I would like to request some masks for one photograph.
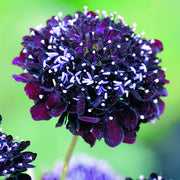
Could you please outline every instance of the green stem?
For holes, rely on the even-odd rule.
[[[75,145],[77,141],[78,136],[74,135],[73,135],[70,145],[67,152],[66,156],[64,160],[62,172],[59,180],[65,180],[67,175],[69,161],[72,155]]]

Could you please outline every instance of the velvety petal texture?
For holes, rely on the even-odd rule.
[[[30,28],[30,35],[24,37],[22,42],[23,48],[19,56],[13,60],[13,64],[21,67],[25,71],[21,75],[12,75],[16,81],[26,83],[25,90],[30,99],[34,100],[34,105],[30,110],[33,120],[48,120],[54,117],[59,117],[56,127],[64,125],[73,134],[80,136],[93,147],[96,140],[104,139],[107,144],[112,147],[116,146],[122,142],[131,144],[135,142],[136,134],[139,129],[141,123],[151,122],[153,118],[158,118],[164,112],[164,104],[161,98],[167,96],[167,92],[164,86],[169,81],[165,79],[165,70],[158,64],[162,61],[157,56],[163,49],[163,45],[159,40],[155,39],[148,40],[135,33],[135,24],[131,27],[125,24],[122,17],[115,14],[109,17],[104,10],[102,13],[89,11],[84,6],[84,12],[76,12],[73,17],[69,15],[65,16],[54,16],[48,20],[46,26],[35,29]]]

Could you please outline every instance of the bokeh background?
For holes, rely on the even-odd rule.
[[[164,51],[158,55],[163,59],[161,65],[167,69],[166,78],[170,80],[170,84],[166,86],[169,93],[168,99],[164,99],[166,105],[165,112],[155,124],[142,124],[135,145],[122,144],[114,148],[108,147],[103,140],[96,142],[95,146],[91,149],[80,137],[75,149],[74,154],[85,152],[101,159],[106,159],[114,168],[117,172],[122,173],[125,177],[130,176],[136,178],[141,174],[148,175],[154,171],[174,180],[180,179],[180,118],[180,61],[179,57],[180,47],[180,19],[180,0],[112,0],[108,1],[104,0],[45,0],[0,0],[0,114],[2,114],[3,120],[2,125],[3,131],[14,136],[19,136],[19,139],[31,140],[31,146],[27,149],[38,153],[37,159],[33,164],[37,166],[34,170],[36,176],[36,180],[40,180],[41,173],[51,167],[57,159],[63,159],[71,139],[71,134],[64,128],[55,128],[57,118],[46,121],[37,122],[32,119],[29,110],[34,101],[28,99],[23,89],[25,84],[15,82],[11,74],[19,74],[23,71],[16,66],[11,65],[14,57],[18,56],[22,48],[21,44],[23,36],[29,34],[29,27],[35,27],[40,24],[45,25],[47,19],[61,11],[64,15],[73,13],[78,10],[83,10],[83,6],[87,5],[90,10],[106,10],[108,14],[115,11],[125,18],[125,22],[131,26],[136,21],[137,27],[136,33],[146,32],[145,37],[148,39],[158,39],[162,41],[164,46]]]

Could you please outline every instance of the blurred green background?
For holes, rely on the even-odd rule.
[[[179,97],[180,89],[180,62],[179,58],[180,46],[179,44],[180,40],[180,12],[180,0],[112,0],[108,1],[102,0],[67,0],[5,0],[1,0],[0,3],[0,94],[0,114],[2,114],[3,120],[2,127],[4,132],[11,134],[25,140],[31,140],[31,147],[27,149],[38,153],[37,159],[33,164],[37,166],[34,170],[36,175],[36,180],[40,180],[40,174],[52,166],[57,159],[63,159],[71,138],[71,134],[64,128],[54,128],[58,118],[51,119],[50,121],[43,121],[37,122],[32,120],[29,109],[33,105],[33,101],[28,99],[23,89],[25,84],[15,82],[11,74],[20,74],[23,70],[11,64],[14,57],[18,56],[22,48],[21,44],[23,36],[29,34],[29,27],[35,27],[40,24],[45,25],[47,19],[61,11],[64,15],[71,14],[78,10],[83,10],[83,6],[87,5],[89,10],[106,10],[109,14],[115,11],[125,19],[125,22],[131,26],[136,21],[137,27],[136,33],[146,32],[145,37],[148,39],[158,39],[162,41],[164,46],[164,51],[158,55],[163,60],[161,66],[167,68],[166,77],[170,81],[170,85],[166,85],[169,95],[167,99],[163,99],[166,104],[165,112],[155,124],[142,124],[135,145],[122,144],[114,148],[108,147],[103,140],[96,142],[95,146],[91,148],[79,137],[74,153],[86,152],[98,158],[105,159],[119,172],[126,176],[130,176],[136,178],[141,174],[147,175],[154,171],[174,180],[180,179],[179,169],[180,165],[180,95]]]

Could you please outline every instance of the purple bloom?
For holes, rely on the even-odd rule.
[[[150,121],[154,118],[158,118],[164,112],[164,103],[159,97],[168,95],[164,86],[168,82],[165,78],[164,70],[158,65],[161,61],[156,55],[163,50],[162,43],[158,40],[147,40],[134,33],[135,25],[131,28],[123,22],[123,18],[115,14],[108,17],[104,10],[100,18],[99,11],[95,12],[89,11],[85,8],[84,13],[76,12],[74,16],[67,15],[63,18],[61,12],[58,16],[53,16],[47,23],[46,27],[38,27],[36,30],[31,28],[31,35],[23,38],[23,49],[18,57],[13,60],[13,64],[20,66],[24,69],[24,73],[12,76],[17,81],[26,83],[25,90],[30,99],[33,99],[35,104],[30,110],[33,120],[48,120],[54,117],[60,117],[56,127],[62,126],[64,124],[73,134],[82,136],[86,142],[93,146],[96,140],[103,138],[108,145],[112,147],[116,146],[122,142],[131,144],[135,142],[136,137],[136,133],[139,129],[139,125]]]
[[[120,180],[124,179],[122,176],[122,175],[116,173],[112,168],[106,161],[93,158],[86,154],[82,154],[76,157],[72,157],[69,164],[68,171],[67,175],[66,180]],[[42,180],[59,180],[60,174],[62,170],[62,164],[59,163],[55,164],[55,165],[50,173],[44,173]]]
[[[35,160],[36,156],[36,153],[28,152],[30,151],[25,152],[21,152],[25,149],[30,145],[30,141],[26,141],[16,142],[14,141],[18,138],[12,139],[14,138],[10,135],[6,135],[6,134],[1,132],[2,130],[1,128],[0,135],[0,176],[4,176],[9,180],[21,180],[19,179],[27,180],[31,179],[29,175],[23,174],[20,173],[23,172],[27,170],[27,168],[33,168],[34,166],[30,164],[31,162]],[[0,119],[1,121],[1,117],[0,115]]]
[[[139,176],[139,180],[168,180],[166,178],[162,177],[163,176],[156,174],[158,173],[151,173],[149,177],[150,178],[144,178],[144,176],[142,175]],[[135,179],[129,178],[124,179],[127,180],[133,180]]]

